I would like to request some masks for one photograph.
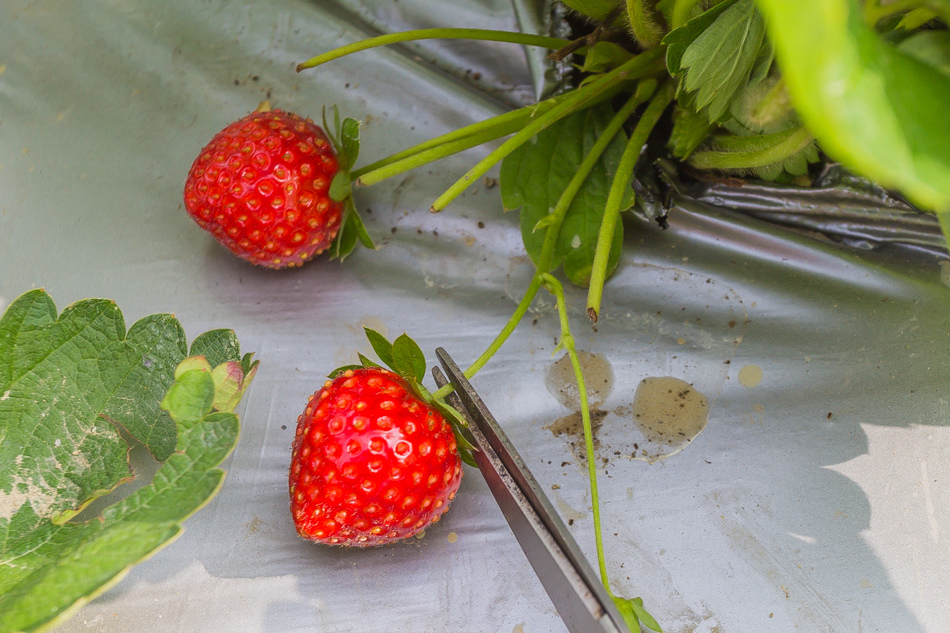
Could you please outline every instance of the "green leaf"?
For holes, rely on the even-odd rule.
[[[184,424],[190,425],[195,423],[212,411],[215,393],[215,386],[210,372],[200,369],[192,369],[181,374],[169,390],[161,404],[163,410],[168,411],[173,420],[180,426]]]
[[[360,121],[350,118],[344,118],[340,129],[341,165],[341,172],[349,172],[355,164],[359,155],[360,143]]]
[[[750,72],[750,76],[748,82],[748,86],[756,86],[767,78],[773,65],[775,56],[774,49],[769,40],[765,38]]]
[[[240,344],[234,331],[229,329],[216,329],[204,333],[193,339],[188,355],[192,357],[197,356],[204,356],[212,368],[226,362],[242,360],[240,352]]]
[[[88,601],[120,580],[133,565],[149,556],[181,532],[180,523],[215,494],[225,474],[214,467],[232,450],[238,435],[238,421],[235,415],[208,411],[215,387],[204,363],[192,361],[174,382],[175,371],[187,348],[178,322],[165,314],[144,318],[126,332],[121,313],[113,302],[93,299],[75,303],[58,316],[54,303],[44,291],[36,289],[15,300],[0,321],[0,632],[47,630],[65,620]],[[122,416],[124,426],[138,413],[159,427],[173,418],[152,415],[165,392],[175,418],[190,418],[175,428],[176,442],[152,481],[86,522],[65,522],[93,498],[131,478],[126,456],[129,448],[105,413]],[[215,359],[233,354],[234,350],[209,344],[220,336],[208,335],[197,345]],[[153,439],[144,420],[129,425]]]
[[[120,423],[156,457],[166,457],[174,450],[176,432],[172,420],[161,413],[158,403],[173,378],[174,368],[185,355],[186,345],[180,325],[171,315],[156,315],[139,321],[127,334],[121,313],[112,301],[93,299],[79,302],[66,308],[58,319],[52,299],[43,290],[34,290],[13,301],[0,321],[0,493],[31,496],[43,518],[65,521],[93,499],[101,496],[129,477],[125,443],[115,426]],[[92,463],[73,458],[91,448],[94,455]],[[0,522],[9,518],[18,506],[0,511]]]
[[[684,89],[689,92],[695,92],[697,110],[708,108],[709,121],[717,121],[728,111],[729,105],[735,94],[749,79],[765,38],[765,23],[752,0],[740,0],[725,10],[687,46],[679,62],[685,71]]]
[[[587,48],[584,52],[584,61],[579,70],[588,73],[600,73],[610,71],[628,61],[634,56],[634,55],[621,46],[615,43],[606,41],[598,41],[592,46]]]
[[[641,625],[659,633],[662,633],[662,629],[653,616],[647,612],[643,606],[642,598],[629,599],[612,595],[614,602],[628,627],[632,631],[641,631]]]
[[[520,222],[525,248],[536,265],[539,261],[546,232],[535,229],[540,222],[543,228],[548,216],[580,164],[612,117],[613,110],[605,104],[579,112],[563,119],[511,153],[502,163],[500,178],[502,201],[507,210],[520,209]],[[626,138],[621,132],[611,143],[582,186],[568,210],[562,225],[550,270],[554,270],[563,264],[565,272],[573,283],[584,286],[588,283],[597,239],[612,178],[624,150]],[[618,262],[623,233],[618,229],[610,259]]]
[[[254,363],[247,372],[239,361],[229,361],[220,364],[211,371],[211,375],[214,385],[214,391],[213,408],[218,411],[233,412],[243,397],[252,380],[256,374],[258,363]]]
[[[357,242],[361,243],[364,247],[375,250],[375,246],[358,213],[351,196],[346,198],[345,203],[344,215],[341,229],[331,248],[332,257],[342,260],[354,250]]]
[[[423,380],[426,372],[426,360],[423,352],[416,342],[404,333],[395,339],[392,346],[393,364],[393,369],[402,376],[413,379],[420,384]]]
[[[675,76],[683,70],[682,58],[688,47],[726,10],[739,0],[726,0],[691,19],[681,26],[674,29],[663,38],[662,43],[667,45],[666,58],[667,67],[670,74]]]
[[[801,0],[791,3],[780,0],[759,0],[758,4],[765,15],[783,76],[799,116],[818,139],[823,151],[852,170],[885,186],[900,190],[918,205],[941,212],[950,212],[950,116],[946,116],[950,98],[950,77],[886,42],[865,24],[858,3],[846,0]]]
[[[328,190],[328,194],[332,200],[339,202],[348,199],[352,194],[352,186],[350,172],[341,170],[336,174],[332,180]]]
[[[393,356],[393,345],[380,333],[370,328],[364,326],[364,331],[370,343],[377,355],[383,363],[391,369],[395,370],[395,364]]]
[[[691,108],[678,105],[674,111],[672,128],[668,144],[671,151],[675,157],[681,160],[688,158],[692,153],[708,136],[713,126],[705,115],[697,112]]]
[[[904,40],[898,46],[899,50],[933,67],[946,75],[950,77],[950,31],[942,30],[927,30],[915,33]]]
[[[379,367],[379,365],[361,353],[358,352],[358,357],[361,363],[360,367],[366,368],[369,367]]]

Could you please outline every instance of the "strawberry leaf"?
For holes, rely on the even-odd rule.
[[[708,108],[709,121],[716,121],[728,112],[730,103],[736,94],[749,79],[765,38],[765,23],[752,0],[740,0],[723,12],[687,46],[679,62],[685,71],[684,89],[695,94],[697,110]]]
[[[360,143],[360,121],[350,118],[345,118],[340,127],[340,155],[341,171],[349,172],[355,164],[359,155]]]
[[[173,420],[178,424],[193,424],[212,411],[215,394],[215,386],[210,372],[200,369],[191,369],[179,375],[161,403],[162,409],[168,411]]]
[[[350,197],[352,193],[352,186],[350,173],[341,169],[334,177],[331,182],[330,186],[328,190],[328,194],[333,201],[343,201]]]
[[[362,365],[354,365],[352,364],[339,367],[335,369],[327,375],[330,380],[334,380],[348,371],[362,369],[366,366]]]
[[[384,364],[395,371],[395,365],[393,357],[393,346],[383,335],[376,331],[364,326],[364,331],[370,343],[377,355]]]
[[[381,367],[376,363],[368,358],[361,353],[358,353],[358,356],[362,364],[361,366],[365,368],[370,367]]]
[[[429,397],[423,397],[426,401],[431,403],[443,416],[451,425],[456,441],[458,452],[463,462],[473,467],[477,467],[473,454],[475,448],[468,436],[468,422],[461,412],[443,400],[434,400],[429,393]]]
[[[238,434],[238,417],[210,410],[217,392],[208,361],[192,357],[178,370],[187,349],[180,324],[171,315],[154,315],[140,320],[127,331],[120,311],[111,301],[95,299],[76,302],[58,315],[51,298],[40,289],[18,297],[0,320],[0,631],[37,631],[55,627],[178,534],[183,520],[203,505],[218,489],[225,474],[215,466],[234,448]],[[129,447],[116,428],[119,423],[159,456],[170,423],[174,440],[153,480],[89,520],[67,522],[92,500],[132,478],[127,459]],[[233,336],[217,331],[201,336],[193,346],[211,358],[242,364]],[[158,407],[161,401],[171,416]]]
[[[412,379],[419,383],[423,381],[426,371],[426,360],[423,352],[416,342],[404,333],[395,339],[392,346],[393,362],[393,369],[402,376]]]
[[[662,43],[667,46],[666,59],[667,67],[670,74],[675,76],[683,70],[682,61],[683,56],[687,49],[706,29],[710,27],[723,12],[735,4],[738,0],[725,0],[691,19],[681,26],[673,30],[663,38]]]
[[[350,196],[346,198],[342,226],[331,248],[332,257],[342,260],[354,250],[357,242],[370,249],[376,248],[357,211]]]
[[[533,262],[537,264],[541,257],[546,231],[537,229],[547,227],[553,219],[551,211],[586,156],[612,118],[614,111],[607,105],[601,105],[564,118],[537,136],[535,143],[526,143],[507,156],[502,164],[500,175],[502,201],[507,210],[520,209],[520,223],[524,245]],[[612,179],[627,141],[622,132],[610,144],[581,187],[567,211],[562,223],[550,269],[542,272],[550,272],[563,264],[565,273],[573,283],[583,286],[589,283],[597,242]],[[611,247],[608,269],[612,270],[618,263],[623,236],[622,227],[618,224]],[[632,201],[632,188],[628,193],[628,199]]]
[[[708,136],[713,127],[705,115],[687,107],[677,106],[674,111],[672,128],[668,143],[668,147],[675,157],[682,160],[688,158],[692,153]]]
[[[615,596],[611,596],[625,622],[631,631],[642,631],[641,627],[645,627],[657,632],[662,633],[662,629],[653,616],[647,612],[643,605],[643,600],[639,597],[631,599]]]
[[[858,2],[803,0],[792,3],[775,0],[757,0],[766,18],[783,78],[798,114],[827,155],[883,186],[899,190],[917,205],[939,212],[945,235],[950,235],[950,117],[946,116],[950,97],[950,77],[936,67],[903,52],[865,23]]]
[[[235,361],[241,359],[239,342],[233,330],[227,329],[217,329],[203,333],[194,339],[189,351],[189,356],[204,356],[212,368],[229,361]],[[245,373],[250,371],[250,366],[244,366]],[[252,353],[246,356],[249,363]]]
[[[621,46],[615,43],[606,41],[598,41],[584,52],[584,61],[579,70],[588,73],[598,73],[610,71],[632,58],[633,54]]]

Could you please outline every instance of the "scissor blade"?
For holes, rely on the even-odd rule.
[[[491,491],[522,548],[557,610],[571,633],[617,633],[628,630],[610,597],[597,579],[578,546],[554,510],[552,505],[499,425],[453,360],[443,349],[438,348],[436,354],[454,388],[458,399],[452,404],[467,414],[476,449],[473,456]],[[446,381],[437,368],[432,371],[441,386]]]

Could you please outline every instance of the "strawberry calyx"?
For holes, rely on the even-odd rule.
[[[352,252],[358,242],[368,249],[375,250],[375,245],[356,209],[352,195],[352,182],[351,171],[359,155],[361,121],[348,117],[341,120],[339,110],[334,107],[334,124],[332,129],[327,121],[326,110],[323,111],[323,127],[333,144],[340,169],[331,182],[328,195],[335,201],[343,203],[344,208],[341,228],[330,248],[331,257],[342,260]]]
[[[474,448],[467,429],[468,425],[464,415],[443,399],[437,398],[422,384],[427,368],[424,352],[416,342],[404,333],[391,342],[385,336],[370,328],[364,327],[364,331],[373,349],[386,368],[390,369],[404,380],[418,398],[439,411],[453,429],[461,461],[472,466],[476,466],[472,452]],[[381,368],[379,364],[362,354],[358,353],[360,364],[341,366],[328,374],[331,380],[349,371],[366,368]]]

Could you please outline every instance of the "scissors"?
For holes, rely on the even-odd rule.
[[[472,455],[520,545],[570,633],[630,633],[613,601],[599,581],[577,544],[554,509],[551,503],[502,429],[457,365],[443,348],[437,348],[436,355],[445,372],[433,367],[433,375],[440,388],[450,382],[455,391],[446,399],[467,418],[475,449]]]

